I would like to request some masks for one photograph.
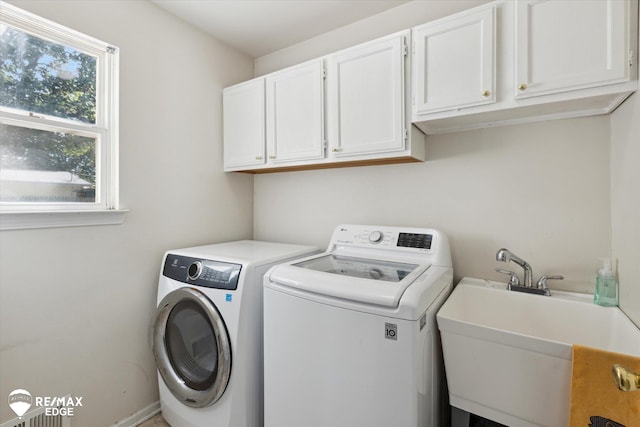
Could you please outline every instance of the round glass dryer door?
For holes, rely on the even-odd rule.
[[[203,293],[191,288],[180,288],[164,297],[157,309],[152,331],[152,346],[158,369],[167,387],[178,400],[191,407],[204,407],[215,403],[223,394],[228,383],[231,369],[231,348],[228,333],[222,318],[212,302]]]

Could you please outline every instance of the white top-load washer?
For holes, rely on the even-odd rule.
[[[353,225],[342,225],[336,228],[326,253],[274,266],[264,277],[264,323],[265,427],[382,427],[397,426],[410,427],[441,426],[443,412],[443,366],[435,314],[451,291],[453,275],[449,244],[445,234],[432,229]]]
[[[265,272],[274,264],[320,252],[313,247],[245,240],[168,251],[164,256],[161,267],[157,297],[157,308],[151,329],[152,347],[158,370],[159,393],[163,417],[174,427],[207,427],[214,426],[257,427],[263,424],[262,351],[262,279]]]

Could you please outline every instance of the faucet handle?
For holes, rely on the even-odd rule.
[[[509,281],[508,283],[509,289],[513,286],[519,286],[520,284],[519,278],[517,276],[515,272],[507,270],[496,268],[496,272],[498,272],[502,274],[510,275]]]
[[[547,287],[546,281],[549,280],[561,280],[565,279],[563,275],[544,275],[540,277],[540,278],[537,282],[537,288],[542,289],[546,289]]]

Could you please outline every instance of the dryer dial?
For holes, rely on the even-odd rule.
[[[195,280],[201,275],[203,268],[202,262],[200,261],[196,261],[191,264],[190,265],[188,269],[188,278],[191,280]]]

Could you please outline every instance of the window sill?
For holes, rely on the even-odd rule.
[[[124,223],[125,217],[129,210],[97,210],[93,211],[56,211],[4,212],[0,213],[0,231],[28,229],[67,227],[104,225],[115,225]]]

